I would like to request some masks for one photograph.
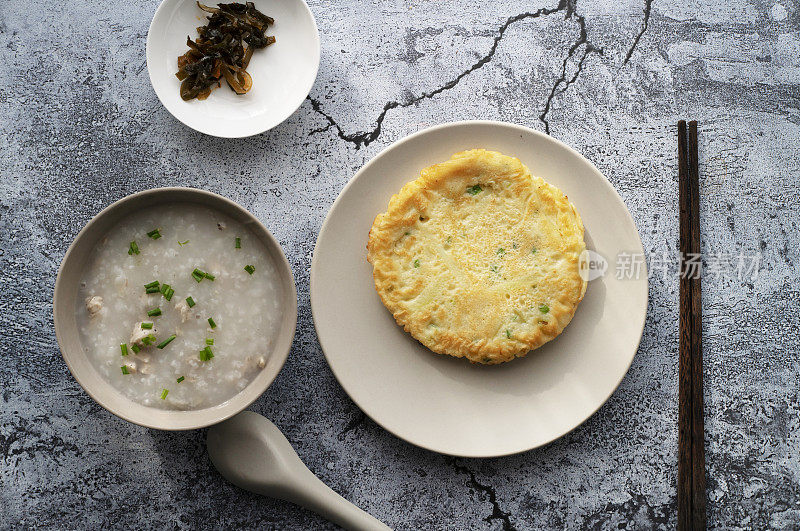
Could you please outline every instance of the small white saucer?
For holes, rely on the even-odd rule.
[[[218,137],[235,138],[251,136],[269,130],[286,120],[301,104],[310,91],[316,78],[320,60],[320,39],[313,15],[303,0],[253,0],[257,9],[276,20],[267,33],[276,37],[276,43],[255,52],[247,69],[253,80],[253,86],[247,94],[239,96],[224,83],[205,100],[182,101],[179,92],[180,82],[176,76],[178,58],[188,50],[186,43],[187,36],[193,40],[197,38],[197,27],[205,24],[207,14],[200,9],[193,0],[164,0],[156,11],[148,32],[146,52],[148,70],[153,87],[159,99],[169,112],[186,125],[200,132]],[[216,3],[212,1],[204,4],[215,7]]]

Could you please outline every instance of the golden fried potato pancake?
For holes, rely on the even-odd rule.
[[[571,320],[587,286],[579,271],[579,257],[585,249],[583,222],[574,207],[560,190],[535,176],[516,158],[479,148],[454,154],[450,160],[424,169],[419,178],[406,184],[390,201],[388,211],[377,216],[370,232],[367,248],[377,292],[397,323],[432,351],[484,364],[497,364],[519,357],[555,338]]]

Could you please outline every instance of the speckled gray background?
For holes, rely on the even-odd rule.
[[[311,2],[322,37],[322,65],[310,97],[288,121],[268,133],[238,141],[203,136],[176,122],[157,101],[148,81],[143,48],[156,0],[3,1],[0,8],[0,380],[0,527],[78,528],[326,528],[329,524],[296,506],[247,494],[225,483],[209,465],[202,432],[164,433],[126,424],[96,405],[71,377],[59,353],[52,330],[51,295],[58,264],[74,235],[100,209],[131,192],[163,185],[193,185],[224,194],[250,209],[272,230],[288,254],[298,285],[300,311],[297,335],[288,362],[272,386],[251,408],[275,420],[311,469],[339,493],[399,529],[672,528],[676,521],[676,429],[677,279],[657,274],[651,280],[649,314],[641,347],[624,382],[603,408],[574,432],[541,449],[504,459],[464,460],[432,454],[398,440],[365,417],[340,388],[326,364],[315,335],[309,305],[309,266],[316,234],[337,193],[360,166],[392,142],[429,125],[468,118],[502,119],[546,131],[578,149],[601,169],[628,204],[647,250],[675,252],[677,242],[676,120],[689,117],[700,121],[703,249],[707,253],[764,253],[758,279],[740,281],[735,274],[710,276],[703,285],[709,523],[717,528],[800,528],[800,436],[798,336],[798,212],[800,164],[800,7],[792,1],[607,0],[553,3],[470,0],[431,3],[415,0]]]

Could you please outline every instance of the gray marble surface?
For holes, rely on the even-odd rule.
[[[392,142],[432,124],[472,118],[507,120],[545,131],[577,148],[607,176],[631,209],[647,251],[675,253],[677,246],[676,120],[686,118],[700,120],[703,249],[707,256],[762,253],[757,278],[741,278],[731,269],[708,277],[703,284],[709,524],[721,528],[800,528],[800,362],[798,358],[798,247],[800,151],[800,7],[792,0],[584,0],[577,3],[487,1],[425,2],[418,0],[310,2],[322,36],[322,65],[310,97],[290,119],[270,132],[239,141],[206,137],[181,125],[160,105],[150,86],[143,54],[148,26],[157,5],[155,0],[75,0],[71,2],[6,0],[0,4],[0,464],[0,528],[231,528],[320,529],[330,525],[293,505],[249,495],[224,482],[211,467],[204,446],[204,431],[165,433],[129,425],[97,406],[71,377],[59,353],[52,328],[51,297],[57,267],[70,241],[93,215],[113,201],[138,190],[165,185],[192,185],[224,194],[251,210],[272,230],[288,254],[298,285],[300,312],[296,338],[288,362],[270,389],[250,408],[275,420],[313,471],[343,495],[397,529],[673,528],[676,522],[677,366],[677,278],[659,273],[651,278],[649,313],[641,346],[626,379],[604,407],[577,430],[544,448],[508,458],[481,460],[456,459],[426,452],[393,437],[363,415],[340,388],[326,364],[315,335],[309,305],[309,267],[315,237],[334,198],[357,169]]]

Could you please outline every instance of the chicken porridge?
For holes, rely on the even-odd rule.
[[[197,410],[221,404],[246,387],[266,364],[281,319],[280,292],[276,269],[262,242],[243,225],[212,209],[188,202],[143,209],[116,226],[99,242],[81,279],[76,313],[83,346],[94,366],[115,388],[133,400],[144,405],[164,409]]]

